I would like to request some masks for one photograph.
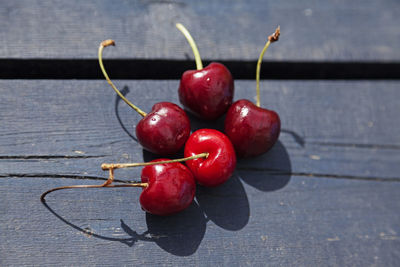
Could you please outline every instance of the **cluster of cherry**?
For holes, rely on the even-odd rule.
[[[177,28],[183,33],[193,50],[198,70],[189,70],[183,73],[178,91],[180,101],[186,110],[205,120],[214,120],[226,113],[224,133],[211,129],[200,129],[191,134],[190,121],[184,110],[177,105],[169,102],[163,102],[155,104],[150,113],[146,113],[127,100],[111,81],[106,72],[102,60],[102,53],[104,48],[115,44],[113,40],[103,41],[100,45],[98,54],[100,67],[107,81],[115,91],[126,103],[143,116],[136,128],[136,135],[140,144],[147,150],[162,156],[171,155],[177,152],[184,146],[184,158],[171,160],[164,158],[145,163],[102,164],[102,170],[109,170],[109,179],[101,185],[77,185],[54,188],[41,195],[42,202],[48,193],[61,189],[78,188],[123,187],[143,187],[140,197],[140,204],[145,211],[158,215],[169,215],[183,210],[191,204],[194,198],[196,189],[196,182],[202,186],[214,187],[222,184],[230,178],[236,168],[237,157],[250,157],[260,155],[268,151],[277,140],[280,132],[280,120],[277,113],[260,107],[259,75],[262,58],[270,43],[278,40],[280,33],[279,26],[269,38],[261,53],[257,65],[256,79],[257,83],[257,104],[244,99],[233,102],[234,84],[232,76],[228,69],[222,64],[213,62],[203,69],[201,58],[195,43],[190,34],[182,24],[176,24]],[[114,170],[120,168],[135,167],[145,166],[142,171],[140,183],[114,184]],[[186,166],[181,163],[185,160]]]

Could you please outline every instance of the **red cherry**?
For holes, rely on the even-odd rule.
[[[75,185],[53,188],[43,193],[40,198],[42,202],[45,202],[45,196],[50,193],[58,190],[82,188],[108,188],[131,187],[139,187],[143,188],[140,198],[142,209],[152,214],[165,216],[176,213],[183,210],[189,206],[193,201],[196,189],[196,184],[192,173],[187,167],[175,160],[162,159],[158,159],[150,162],[142,163],[132,163],[112,164],[102,163],[101,168],[109,171],[109,178],[103,184],[97,185]],[[113,184],[114,180],[114,170],[120,168],[137,167],[139,166],[145,166],[142,171],[141,177],[142,183],[137,182],[118,184]]]
[[[224,114],[232,103],[234,91],[234,84],[232,76],[228,69],[223,65],[219,63],[212,63],[200,70],[188,70],[183,73],[178,91],[180,101],[185,108],[200,118],[212,120],[217,118]]]
[[[105,47],[116,44],[113,40],[105,40],[100,45],[98,53],[99,64],[104,76],[109,84],[120,97],[131,107],[144,117],[138,124],[136,128],[136,133],[139,143],[146,149],[153,153],[163,155],[169,155],[179,151],[186,141],[190,134],[190,122],[184,110],[183,110],[178,106],[169,102],[162,102],[154,105],[151,112],[147,114],[124,97],[124,96],[115,86],[111,81],[106,72],[102,60],[102,52]]]
[[[277,113],[271,110],[261,108],[249,101],[244,99],[235,102],[229,109],[225,121],[225,132],[234,146],[238,157],[247,157],[256,156],[264,153],[270,149],[276,142],[280,133],[280,119]]]
[[[236,166],[236,157],[234,148],[228,137],[219,131],[211,129],[200,129],[193,133],[189,138],[186,143],[183,156],[188,157],[203,153],[208,153],[208,157],[189,160],[186,163],[189,168],[192,172],[196,181],[201,185],[213,187],[221,184],[230,178],[234,171]]]
[[[146,149],[156,154],[167,155],[175,153],[184,145],[190,134],[190,122],[185,112],[178,105],[168,102],[162,102],[154,105],[151,112],[146,115],[138,124],[136,128],[136,135],[140,144]]]
[[[140,196],[140,202],[143,209],[151,214],[160,215],[170,215],[183,210],[191,204],[194,198],[196,185],[193,175],[187,167],[180,163],[170,163],[166,164],[158,164],[144,167],[141,176],[141,181],[144,183],[148,183],[148,186],[144,188]],[[164,161],[169,159],[158,159],[150,162]]]
[[[228,69],[223,65],[219,63],[211,63],[204,70],[200,55],[195,42],[187,29],[181,24],[177,22],[176,26],[186,38],[190,45],[193,51],[196,63],[197,70],[190,70],[183,73],[178,91],[180,100],[184,107],[198,117],[211,120],[216,119],[225,113],[232,103],[234,92],[234,84],[232,76]]]
[[[280,27],[278,26],[274,33],[268,37],[268,41],[264,47],[259,57],[257,64],[256,78],[257,88],[257,105],[247,100],[242,100],[236,101],[229,109],[225,121],[225,129],[224,131],[230,139],[235,148],[236,152],[239,157],[247,157],[260,155],[268,151],[276,142],[279,136],[281,123],[278,114],[271,110],[260,108],[260,96],[259,81],[262,58],[270,44],[278,40],[280,33]]]

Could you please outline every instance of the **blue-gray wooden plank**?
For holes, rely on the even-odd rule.
[[[346,1],[342,0],[316,1],[305,0],[299,1],[246,0],[236,1],[147,1],[143,0],[129,1],[38,1],[23,0],[19,1],[1,1],[0,18],[2,25],[0,32],[0,58],[96,58],[98,43],[104,39],[112,38],[116,40],[117,47],[109,50],[108,58],[181,59],[192,58],[192,52],[185,39],[175,28],[175,22],[184,23],[191,32],[198,44],[202,57],[209,59],[256,60],[267,35],[271,34],[277,25],[281,25],[282,33],[279,48],[270,53],[268,57],[274,60],[301,61],[399,61],[400,55],[397,45],[400,41],[400,19],[398,15],[400,11],[400,2],[391,0],[376,1],[370,0]]]
[[[385,183],[373,181],[336,180],[318,177],[306,178],[293,175],[287,185],[279,190],[265,191],[244,182],[237,176],[220,188],[200,191],[197,195],[197,202],[184,212],[170,218],[160,218],[145,214],[138,205],[139,191],[135,189],[99,190],[82,190],[59,192],[49,195],[47,203],[52,212],[43,205],[38,198],[45,188],[76,183],[67,179],[22,179],[6,178],[0,179],[0,212],[0,263],[5,266],[37,265],[46,266],[135,266],[139,264],[173,266],[274,266],[278,265],[295,266],[397,266],[400,259],[400,216],[398,211],[400,207],[400,183]]]
[[[282,144],[276,147],[277,153],[290,155],[292,172],[353,176],[396,178],[400,172],[399,156],[400,142],[400,108],[398,82],[342,81],[317,81],[313,82],[283,81],[266,81],[261,83],[261,102],[263,106],[277,111],[281,117],[283,130],[280,139]],[[96,162],[95,175],[102,174],[97,165],[105,160],[114,161],[141,160],[144,152],[134,139],[134,127],[141,117],[119,99],[105,81],[94,81],[8,80],[0,82],[1,101],[0,110],[0,157],[11,162],[2,167],[2,174],[15,173],[16,168],[23,170],[25,166],[19,166],[18,160],[34,161],[29,166],[32,173],[43,173],[42,166],[54,174],[65,164],[73,164],[74,168],[61,168],[71,174],[77,174],[85,171],[86,166],[76,166],[75,161]],[[126,88],[128,98],[138,103],[147,113],[154,103],[162,101],[178,102],[177,89],[179,81],[116,81],[119,88]],[[255,92],[255,81],[236,81],[236,99],[247,98],[253,99]],[[241,161],[240,166],[244,168],[270,167],[265,157]],[[192,118],[192,128],[208,127],[212,125]],[[44,157],[28,159],[30,155]],[[213,126],[221,126],[222,119]],[[278,159],[270,164],[280,164]]]
[[[144,152],[131,135],[140,117],[116,97],[105,81],[47,80],[2,80],[0,87],[0,265],[122,265],[136,265],[140,264],[165,265],[358,265],[396,266],[400,259],[399,214],[400,110],[398,82],[344,81],[265,81],[261,83],[261,105],[275,110],[281,115],[283,132],[277,145],[266,155],[250,160],[240,160],[235,176],[224,186],[214,189],[198,188],[196,203],[183,213],[169,218],[160,218],[144,214],[138,203],[139,189],[74,190],[56,192],[48,196],[48,208],[40,203],[39,196],[43,191],[56,186],[95,183],[107,174],[100,170],[101,162],[124,162],[149,160],[153,156]],[[148,111],[156,101],[178,101],[177,94],[178,81],[125,81],[114,81],[125,92],[127,97]],[[255,81],[237,81],[235,99],[246,97],[252,99],[255,94]],[[141,173],[139,169],[118,170],[115,177],[123,179],[137,179]],[[191,117],[194,128],[210,126]],[[211,126],[220,127],[221,120]]]

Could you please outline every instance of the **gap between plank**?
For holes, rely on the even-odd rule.
[[[78,159],[97,158],[102,158],[107,156],[109,155],[12,155],[10,156],[0,156],[0,160],[15,159]]]
[[[340,179],[355,180],[364,181],[387,182],[400,182],[400,177],[389,177],[387,178],[347,175],[325,174],[321,173],[294,172],[289,172],[278,170],[260,168],[238,167],[237,169],[238,171],[259,172],[263,172],[266,174],[274,175],[291,176],[297,176],[313,178],[325,178]],[[29,174],[7,173],[9,174],[0,174],[0,178],[54,178],[58,179],[63,178],[67,179],[90,180],[107,180],[107,178],[94,176],[67,175],[59,174],[49,174],[45,173]],[[136,181],[118,180],[114,180],[121,183],[131,183]]]
[[[320,177],[322,178],[343,179],[354,180],[365,181],[388,182],[400,182],[400,177],[387,177],[387,178],[368,176],[343,175],[331,174],[318,173],[296,172],[289,172],[278,170],[259,168],[243,167],[239,167],[238,170],[241,171],[265,172],[267,174],[278,175],[289,176],[287,175],[296,176],[300,176],[305,177],[316,178]]]
[[[94,176],[87,176],[73,175],[53,174],[42,173],[34,174],[26,174],[11,173],[7,174],[0,174],[0,178],[46,178],[65,179],[86,180],[96,180],[105,181],[109,178]],[[113,181],[120,183],[128,183],[126,184],[132,183],[136,183],[139,181],[130,181],[126,180],[114,179]]]
[[[344,62],[320,62],[264,61],[261,70],[261,79],[327,80],[345,79],[358,80],[400,79],[400,62],[354,62],[350,61]],[[104,79],[100,70],[97,59],[0,59],[0,79]],[[107,59],[104,63],[112,79],[144,79],[161,80],[180,79],[183,72],[189,69],[195,69],[195,64],[192,60],[132,59]],[[256,60],[220,60],[218,61],[226,65],[230,70],[235,79],[255,79]],[[205,66],[211,61],[204,60]]]

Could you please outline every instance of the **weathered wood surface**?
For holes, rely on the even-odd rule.
[[[97,58],[96,50],[100,41],[110,38],[117,40],[117,47],[108,53],[110,58],[181,59],[192,58],[192,52],[185,39],[175,28],[175,22],[183,22],[192,33],[198,44],[202,56],[207,59],[244,60],[253,60],[257,58],[267,36],[274,30],[277,25],[281,25],[282,33],[280,47],[268,56],[271,60],[300,61],[400,61],[400,54],[396,45],[400,42],[400,16],[400,2],[391,0],[376,1],[370,0],[346,1],[342,0],[316,1],[305,0],[301,1],[244,0],[238,1],[155,1],[151,0],[119,1],[104,0],[100,1],[33,1],[24,0],[20,1],[1,1],[0,18],[2,25],[0,32],[0,58],[14,58],[18,59],[31,58]]]
[[[254,159],[240,161],[235,175],[227,184],[215,189],[198,188],[195,203],[186,211],[176,216],[163,218],[147,215],[141,210],[138,201],[139,189],[74,190],[56,192],[48,196],[47,207],[39,201],[40,193],[52,187],[73,184],[101,183],[106,174],[99,169],[102,162],[149,161],[154,156],[142,151],[131,132],[140,117],[116,97],[105,81],[2,80],[0,86],[0,265],[136,265],[140,264],[161,265],[355,265],[396,266],[400,259],[400,193],[400,108],[398,82],[342,81],[268,81],[262,82],[262,106],[276,110],[281,116],[283,130],[278,143],[268,154]],[[177,103],[177,81],[126,81],[116,81],[127,97],[148,111],[155,102],[168,100]],[[236,98],[254,98],[256,84],[252,81],[236,81]],[[138,179],[140,168],[116,171],[117,179]],[[191,117],[193,130],[208,125]],[[211,126],[221,128],[221,120]]]

